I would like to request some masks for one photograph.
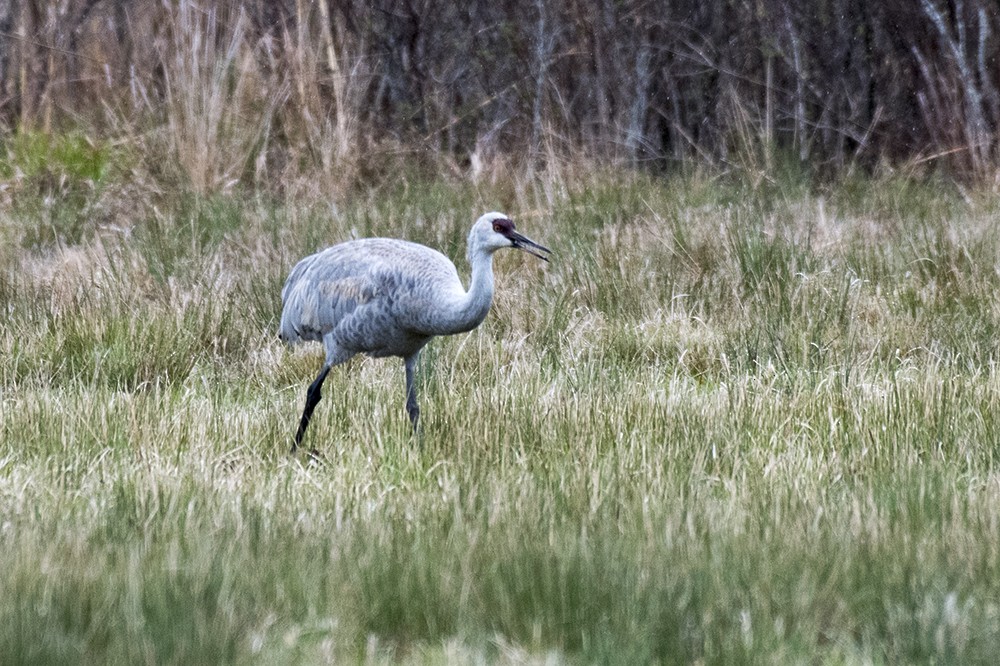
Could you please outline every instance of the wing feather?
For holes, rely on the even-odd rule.
[[[332,252],[340,246],[336,246],[325,251],[305,258],[293,269],[282,291],[283,308],[279,333],[282,339],[288,342],[303,340],[319,340],[360,305],[367,303],[374,298],[376,289],[365,268],[356,261],[346,260],[341,262],[343,252]]]

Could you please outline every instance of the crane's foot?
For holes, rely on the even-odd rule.
[[[304,458],[311,464],[325,462],[325,459],[323,455],[317,448],[313,447],[306,452]],[[291,457],[296,458],[298,457],[299,447],[294,444],[289,453]]]

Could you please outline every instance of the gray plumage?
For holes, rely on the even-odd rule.
[[[292,270],[282,290],[283,309],[279,334],[289,344],[305,341],[322,341],[326,351],[325,364],[307,392],[306,404],[292,448],[293,453],[299,445],[320,396],[321,387],[331,367],[344,362],[360,352],[375,357],[402,356],[406,372],[406,407],[415,430],[419,416],[414,384],[414,373],[419,352],[434,336],[466,332],[478,326],[487,316],[493,297],[492,253],[504,247],[518,248],[546,260],[549,250],[516,232],[513,223],[504,214],[493,212],[480,217],[469,232],[467,252],[472,271],[469,289],[464,289],[454,264],[440,252],[422,245],[398,239],[372,238],[340,243],[301,260]]]

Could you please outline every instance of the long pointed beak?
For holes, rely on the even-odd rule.
[[[551,250],[514,231],[509,237],[514,248],[524,251],[545,261],[549,261],[548,254],[551,254]]]

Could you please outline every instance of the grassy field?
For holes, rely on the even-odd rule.
[[[337,208],[319,198],[242,196],[130,198],[128,188],[106,189],[100,170],[51,185],[22,165],[21,189],[0,210],[0,652],[3,663],[286,663],[347,662],[987,663],[1000,651],[1000,371],[998,367],[1000,210],[993,198],[934,182],[845,180],[827,189],[792,180],[757,185],[699,176],[654,179],[620,175],[477,185],[412,180],[346,198]],[[422,436],[414,440],[404,411],[402,362],[359,359],[332,372],[306,440],[323,453],[320,463],[286,455],[308,386],[322,361],[318,345],[287,351],[276,338],[280,285],[298,257],[356,235],[407,237],[443,249],[466,275],[463,240],[474,218],[492,208],[510,213],[524,232],[556,252],[549,265],[517,252],[497,255],[498,293],[488,320],[471,334],[433,341],[421,360]],[[98,158],[67,156],[65,164],[102,164]]]

